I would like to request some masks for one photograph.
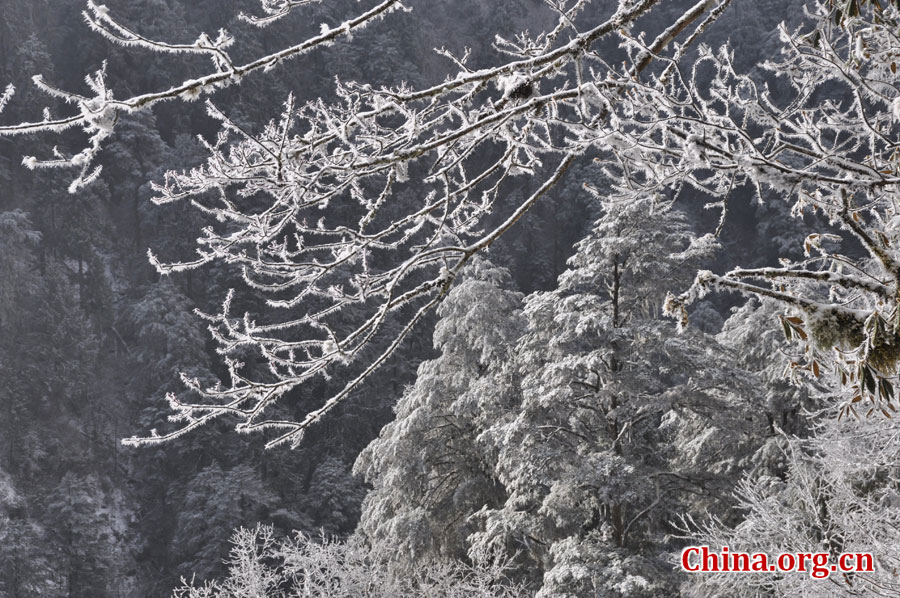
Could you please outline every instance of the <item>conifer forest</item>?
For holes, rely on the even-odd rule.
[[[605,598],[900,597],[900,0],[105,0],[0,0],[0,598]]]

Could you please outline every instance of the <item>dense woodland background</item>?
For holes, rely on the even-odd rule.
[[[23,154],[45,153],[55,141],[35,137],[0,140],[0,596],[167,596],[183,577],[222,578],[233,529],[263,522],[283,535],[293,530],[344,537],[353,532],[395,550],[408,567],[425,557],[465,558],[473,543],[504,547],[516,555],[519,581],[535,589],[553,562],[557,573],[544,579],[546,595],[593,595],[573,581],[579,566],[606,580],[611,595],[672,595],[684,580],[667,558],[685,543],[673,521],[680,515],[739,522],[733,490],[743,476],[786,481],[785,435],[807,436],[809,393],[785,382],[777,355],[784,342],[774,309],[730,296],[712,296],[693,308],[692,325],[681,337],[659,310],[666,292],[685,289],[697,269],[770,265],[797,252],[807,231],[782,203],[755,203],[752,189],[738,190],[718,251],[688,256],[678,254],[691,238],[715,229],[717,216],[685,193],[671,209],[607,209],[581,185],[597,178],[587,160],[466,273],[442,308],[360,392],[314,428],[298,449],[262,450],[263,440],[213,425],[160,448],[122,448],[120,439],[166,425],[165,392],[180,389],[179,372],[207,380],[224,374],[195,308],[213,313],[234,281],[235,273],[219,268],[161,278],[147,262],[148,247],[166,259],[189,255],[203,219],[183,206],[152,206],[148,181],[204,159],[193,134],[212,136],[217,128],[199,105],[162,105],[123,124],[102,155],[103,179],[72,196],[64,172],[32,173],[19,164]],[[276,116],[289,91],[302,100],[331,96],[335,77],[420,86],[441,80],[451,67],[431,49],[471,47],[474,64],[491,64],[493,34],[545,28],[552,16],[538,0],[413,0],[413,12],[393,15],[357,36],[220,93],[231,117],[251,128]],[[72,0],[4,0],[0,20],[0,79],[20,89],[4,115],[7,122],[34,118],[43,101],[27,83],[36,72],[63,88],[80,89],[82,75],[108,59],[111,78],[131,95],[191,76],[154,56],[118,51],[87,30]],[[178,42],[224,26],[257,41],[244,49],[259,55],[316,31],[319,23],[339,23],[358,3],[338,0],[307,9],[260,33],[231,18],[246,6],[235,0],[108,0],[111,10],[149,36]],[[736,2],[705,36],[711,46],[731,41],[739,68],[749,70],[777,45],[776,24],[798,18],[800,2]],[[613,379],[603,381],[611,395],[653,397],[656,405],[609,406],[583,418],[580,431],[547,435],[545,430],[568,417],[560,411],[580,389],[563,380],[603,347],[618,347]],[[607,284],[614,268],[620,287],[613,316]],[[589,445],[607,437],[613,457],[599,457]],[[311,384],[295,401],[299,409],[322,390]],[[529,192],[528,179],[520,179],[509,200]],[[663,23],[678,7],[669,6],[652,15]],[[513,404],[522,416],[504,419]],[[252,309],[254,296],[240,297]]]

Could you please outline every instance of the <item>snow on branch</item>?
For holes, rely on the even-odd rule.
[[[181,428],[165,436],[129,439],[133,443],[163,442],[224,415],[236,416],[240,432],[264,430],[278,434],[269,444],[298,443],[307,429],[363,384],[446,293],[469,257],[488,247],[518,221],[536,201],[556,185],[573,162],[591,148],[594,132],[620,94],[622,79],[632,80],[636,71],[616,72],[590,52],[591,44],[644,14],[656,2],[645,0],[557,46],[541,37],[542,53],[534,54],[535,42],[512,61],[494,68],[465,72],[422,91],[401,87],[376,89],[364,83],[337,82],[337,102],[313,101],[297,108],[290,97],[281,117],[254,136],[236,126],[215,106],[209,103],[209,113],[222,122],[222,133],[205,166],[189,172],[170,172],[156,188],[158,203],[188,200],[227,226],[206,229],[193,260],[168,264],[150,256],[162,274],[219,262],[240,266],[246,285],[270,296],[267,323],[231,314],[228,301],[220,314],[205,316],[231,368],[232,384],[218,388],[190,388],[206,401],[186,403],[170,398]],[[349,382],[298,421],[270,415],[279,399],[312,378],[334,376],[339,370]],[[498,226],[484,228],[514,176],[539,177],[535,190],[505,215]],[[271,381],[244,379],[237,355],[251,346],[268,364]],[[594,67],[599,81],[570,85],[575,60]],[[510,76],[534,82],[533,94],[514,94],[507,88]],[[256,212],[237,207],[241,197],[268,197]],[[588,89],[608,97],[585,110],[579,97]],[[357,314],[354,326],[347,326],[346,313]]]
[[[147,38],[119,23],[110,16],[109,11],[105,5],[98,5],[89,0],[87,4],[87,9],[81,13],[91,29],[110,41],[128,47],[140,47],[154,52],[178,54],[200,54],[210,56],[218,70],[223,71],[234,68],[231,58],[225,51],[235,40],[224,30],[220,30],[215,42],[205,33],[200,36],[197,41],[192,44],[174,44],[156,41]]]
[[[288,15],[295,9],[302,6],[321,3],[323,0],[260,0],[261,7],[266,16],[259,17],[242,13],[238,14],[238,18],[259,27],[264,27]]]
[[[70,187],[71,193],[89,183],[99,174],[99,169],[91,168],[104,142],[111,134],[121,115],[145,110],[160,102],[178,99],[192,101],[238,82],[248,74],[258,71],[268,71],[284,61],[304,54],[315,48],[328,45],[403,6],[400,0],[385,0],[341,25],[294,45],[242,65],[235,65],[226,50],[234,41],[223,29],[214,40],[206,34],[201,35],[194,44],[182,45],[151,40],[118,23],[105,6],[89,1],[83,16],[92,29],[112,41],[125,46],[138,47],[160,53],[197,53],[209,55],[216,69],[207,75],[184,81],[164,90],[117,100],[105,84],[105,65],[86,81],[94,95],[90,97],[58,89],[47,84],[37,75],[34,80],[35,85],[47,94],[77,106],[80,114],[54,119],[45,114],[44,120],[0,126],[0,136],[42,133],[56,133],[79,126],[88,136],[87,146],[78,153],[68,156],[58,155],[51,159],[25,158],[24,163],[30,167],[73,167],[80,170]]]
[[[15,93],[15,87],[10,83],[5,89],[2,95],[0,95],[0,114]]]
[[[671,80],[635,83],[628,92],[635,100],[626,132],[616,130],[618,149],[603,163],[608,176],[617,182],[618,193],[626,198],[662,188],[678,190],[686,184],[725,202],[735,186],[752,185],[761,201],[787,200],[795,217],[815,213],[823,226],[803,241],[804,260],[783,259],[781,268],[735,269],[724,274],[699,273],[691,289],[666,301],[666,312],[684,322],[689,304],[713,289],[772,299],[784,306],[786,313],[782,320],[786,336],[802,347],[794,368],[817,378],[822,374],[819,364],[830,364],[845,398],[844,413],[854,414],[865,399],[868,413],[880,412],[890,417],[898,409],[895,398],[900,356],[900,222],[896,198],[900,187],[900,130],[893,112],[900,87],[896,61],[900,53],[900,38],[895,34],[900,20],[899,11],[868,5],[854,18],[834,27],[840,8],[830,2],[817,3],[807,30],[790,32],[782,26],[783,54],[764,65],[767,72],[791,85],[792,97],[776,102],[761,82],[735,71],[730,53],[702,49],[698,63],[687,73],[674,61],[667,67]],[[842,252],[824,248],[824,241],[849,247]],[[698,74],[713,72],[712,81]],[[827,86],[827,98],[816,91]]]
[[[248,130],[229,119],[228,111],[207,100],[207,112],[222,125],[217,141],[207,143],[207,163],[188,172],[170,172],[154,186],[157,204],[187,201],[215,222],[202,230],[193,255],[168,263],[150,254],[151,263],[164,275],[214,264],[238,268],[245,286],[268,298],[257,314],[235,313],[231,292],[217,314],[203,314],[228,370],[228,380],[209,388],[185,377],[188,394],[169,397],[175,431],[127,440],[131,445],[164,442],[227,415],[241,432],[266,431],[275,435],[268,446],[299,443],[305,431],[361,386],[446,294],[458,272],[475,253],[487,249],[562,179],[572,163],[586,156],[620,158],[657,149],[641,138],[641,117],[656,108],[642,105],[645,88],[665,98],[659,108],[679,114],[651,71],[670,43],[704,22],[718,3],[699,0],[647,47],[625,44],[630,60],[614,66],[593,48],[600,39],[625,36],[660,0],[621,2],[607,19],[582,9],[586,2],[555,3],[561,23],[550,32],[501,44],[508,60],[492,68],[469,70],[460,59],[460,72],[429,88],[376,87],[362,82],[336,82],[336,101],[313,100],[300,105],[290,96],[281,115],[259,130]],[[191,99],[237,81],[249,72],[267,69],[404,6],[397,0],[386,0],[335,29],[242,66],[234,66],[226,51],[232,40],[225,34],[187,46],[160,45],[111,20],[101,6],[89,5],[89,19],[102,34],[140,49],[208,54],[217,71],[159,92],[117,101],[109,90],[102,71],[90,80],[95,97],[87,98],[49,88],[44,89],[80,107],[79,117],[0,128],[0,134],[52,131],[79,125],[89,133],[90,146],[75,157],[32,162],[33,166],[90,165],[120,116],[170,99]],[[282,405],[313,379],[350,381],[320,398],[317,406],[298,418],[286,415]],[[263,12],[275,17],[303,2],[263,1]],[[512,184],[528,189],[516,206],[504,201]],[[683,119],[670,123],[677,137],[692,138]],[[650,185],[637,173],[637,187]]]

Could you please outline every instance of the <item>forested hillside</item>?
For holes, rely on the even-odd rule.
[[[403,1],[110,0],[105,7],[66,0],[5,0],[0,19],[0,82],[14,85],[0,105],[0,596],[322,596],[900,596],[900,450],[894,418],[900,338],[898,221],[900,9],[885,1],[507,0]],[[877,569],[816,579],[805,573],[689,574],[680,567],[681,549],[698,544],[757,552],[872,552]],[[306,39],[310,48],[278,56]]]

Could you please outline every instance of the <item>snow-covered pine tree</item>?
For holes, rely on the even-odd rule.
[[[124,522],[115,520],[121,512],[112,495],[103,488],[99,475],[68,472],[62,478],[52,493],[47,498],[48,522],[52,524],[48,531],[51,541],[54,569],[62,593],[73,598],[89,598],[98,594],[111,594],[115,592],[118,578],[127,575],[122,569],[122,555],[116,536],[124,531]]]
[[[789,367],[794,350],[780,328],[772,326],[783,310],[776,301],[751,299],[741,306],[734,309],[717,336],[718,341],[730,350],[737,364],[753,377],[759,414],[765,417],[766,426],[760,446],[748,471],[753,475],[784,476],[787,466],[785,447],[789,437],[805,438],[811,436],[816,415],[827,402],[823,401],[823,384],[813,384],[809,378],[791,379]]]
[[[374,486],[366,498],[358,532],[372,544],[395,552],[395,562],[401,569],[414,568],[424,560],[464,558],[468,549],[467,536],[475,530],[468,517],[484,506],[498,507],[507,497],[494,475],[495,450],[479,440],[479,436],[504,408],[503,384],[498,380],[500,366],[507,361],[522,330],[520,310],[521,294],[509,290],[509,273],[475,257],[437,311],[440,318],[434,331],[434,343],[441,356],[421,364],[415,384],[407,389],[396,405],[396,420],[384,427],[379,437],[362,452],[354,468]]]
[[[271,505],[277,504],[277,496],[267,488],[258,471],[249,465],[239,465],[226,469],[215,462],[200,471],[186,486],[181,496],[176,495],[168,497],[176,507],[179,514],[169,550],[178,556],[179,568],[183,574],[208,578],[213,573],[219,571],[223,548],[235,529],[247,521],[260,521],[265,519],[271,511]]]
[[[27,500],[17,490],[10,475],[0,468],[0,569],[3,573],[0,577],[0,595],[12,597],[49,595],[61,593],[61,587],[54,573],[54,564],[45,549],[47,545],[46,530],[37,522],[27,517]]]
[[[579,244],[570,269],[560,277],[558,290],[528,296],[524,310],[529,329],[517,342],[507,378],[520,400],[479,436],[496,456],[495,474],[508,496],[499,508],[488,505],[473,517],[483,527],[469,538],[473,549],[499,548],[520,554],[525,569],[537,574],[538,595],[550,597],[672,595],[679,576],[666,561],[666,553],[675,546],[668,537],[674,513],[725,512],[729,502],[721,500],[744,469],[765,425],[753,403],[752,378],[733,364],[731,353],[708,335],[693,329],[680,336],[660,310],[667,289],[688,278],[714,245],[709,238],[695,239],[682,214],[655,198],[639,202],[609,203],[591,235]]]

